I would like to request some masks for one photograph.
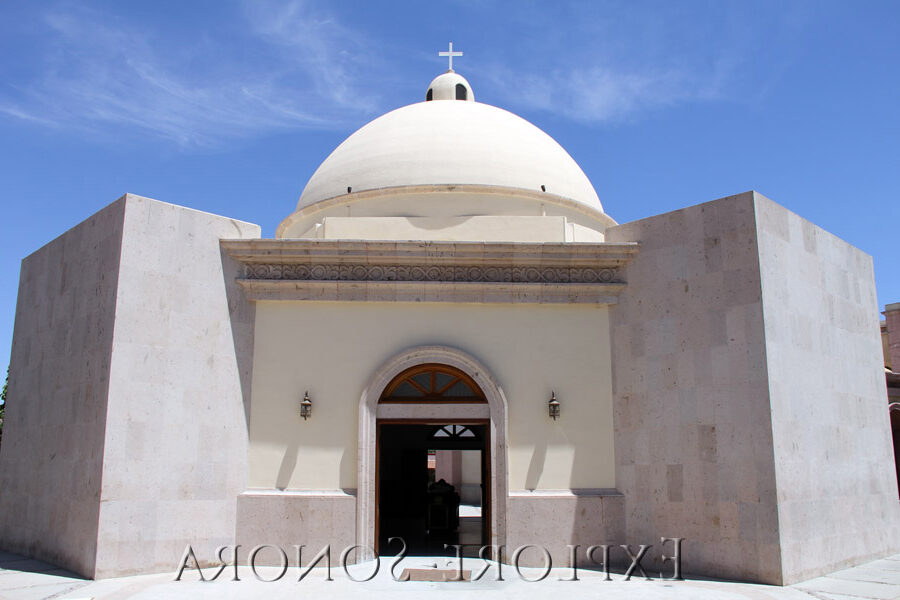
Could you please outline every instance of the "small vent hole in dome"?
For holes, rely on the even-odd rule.
[[[426,96],[426,101],[432,101],[433,99],[433,91],[430,87],[427,91]]]

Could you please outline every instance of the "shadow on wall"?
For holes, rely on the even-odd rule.
[[[248,301],[235,281],[240,275],[241,265],[231,258],[224,250],[220,249],[221,256],[224,288],[230,317],[232,338],[236,361],[236,366],[240,380],[243,406],[246,426],[249,433],[250,411],[254,339],[255,304]]]
[[[548,447],[551,443],[555,446],[569,448],[574,450],[568,482],[564,487],[571,487],[571,482],[576,481],[576,474],[589,472],[593,459],[586,451],[580,449],[580,445],[572,441],[561,422],[553,421],[548,428],[539,427],[537,431],[532,431],[533,450],[526,476],[524,490],[534,490],[539,488],[546,464]]]
[[[525,485],[525,489],[532,490],[537,489],[541,477],[545,466],[547,450],[547,441],[546,436],[542,436],[534,440],[534,447],[528,470],[526,476]]]
[[[275,487],[282,491],[286,490],[289,486],[298,463],[299,459],[300,436],[294,435],[285,449],[275,481]],[[347,448],[342,448],[340,463],[340,488],[345,491],[355,490],[356,466],[356,452],[348,452]],[[347,459],[352,456],[352,460]]]
[[[300,442],[298,436],[294,436],[285,450],[276,478],[275,487],[282,491],[287,489],[297,465],[298,459]]]
[[[342,448],[340,463],[340,488],[346,492],[353,493],[357,486],[357,478],[358,454],[355,445],[351,450],[346,447]]]
[[[521,528],[525,532],[523,541],[544,540],[549,546],[555,564],[568,564],[569,549],[558,541],[580,546],[578,560],[584,565],[596,565],[585,555],[588,548],[595,545],[608,544],[617,549],[625,542],[625,499],[614,489],[581,489],[573,486],[595,467],[596,459],[581,445],[573,442],[561,420],[533,432],[533,449],[525,483],[525,490],[537,490],[551,482],[551,487],[562,487],[561,494],[551,492],[548,496],[538,495],[526,501],[533,507],[522,514],[535,516],[540,513],[546,516]],[[547,464],[548,449],[551,445],[574,450],[567,480],[561,481],[555,477],[541,479]],[[620,570],[629,565],[627,555],[620,549],[609,556],[611,567]],[[601,552],[595,551],[592,559],[602,560]],[[528,566],[540,566],[538,561]],[[542,525],[541,520],[550,520]]]

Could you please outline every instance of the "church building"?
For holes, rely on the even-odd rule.
[[[216,547],[240,543],[243,554],[260,544],[282,547],[294,564],[293,545],[305,545],[303,563],[329,544],[335,557],[353,544],[386,556],[399,550],[387,538],[404,537],[411,554],[443,554],[444,543],[504,546],[504,561],[525,544],[547,547],[555,566],[567,566],[572,544],[587,567],[586,547],[610,543],[612,560],[627,563],[621,545],[653,545],[643,564],[670,573],[671,538],[680,538],[684,573],[784,585],[900,551],[900,520],[871,257],[752,190],[621,225],[614,220],[617,199],[601,200],[577,162],[547,133],[508,111],[477,101],[469,82],[450,66],[414,103],[378,117],[351,135],[322,162],[272,239],[262,239],[260,226],[127,194],[22,260],[0,463],[0,548],[47,560],[91,578],[174,570],[189,544],[203,564],[215,562]],[[544,561],[533,548],[522,554],[521,564]]]

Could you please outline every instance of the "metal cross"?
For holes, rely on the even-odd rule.
[[[449,42],[449,50],[446,52],[439,52],[439,56],[443,57],[444,56],[448,57],[449,63],[449,71],[453,71],[452,62],[454,56],[463,56],[463,52],[454,52],[452,42]]]

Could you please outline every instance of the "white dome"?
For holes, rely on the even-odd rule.
[[[319,167],[308,182],[299,200],[297,211],[324,200],[371,190],[428,185],[471,185],[521,189],[570,199],[595,211],[602,211],[601,203],[588,178],[567,152],[547,134],[527,121],[505,110],[473,101],[432,101],[418,103],[397,109],[372,121],[347,138]]]

